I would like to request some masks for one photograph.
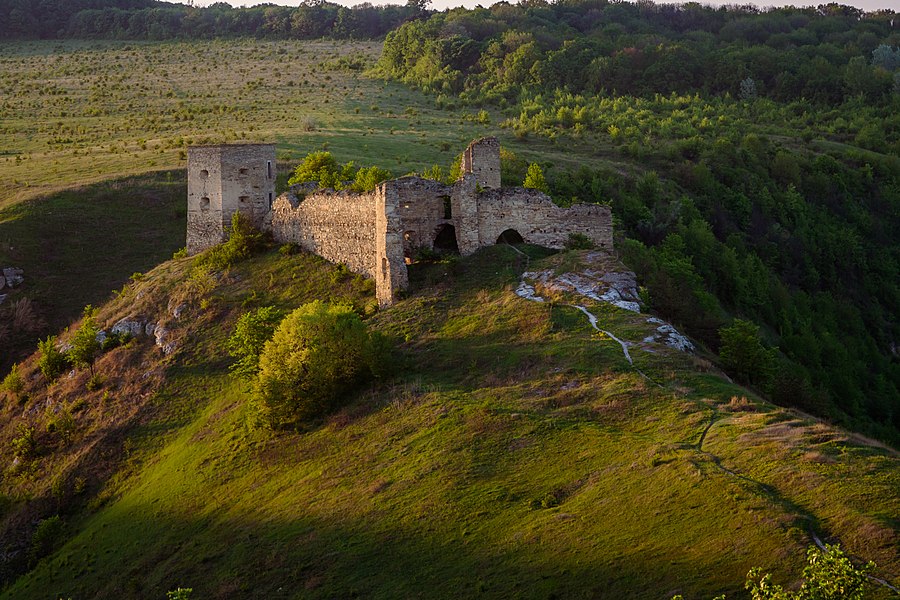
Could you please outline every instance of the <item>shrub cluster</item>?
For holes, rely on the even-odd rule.
[[[298,308],[279,321],[281,313],[269,306],[243,315],[228,343],[231,353],[237,360],[232,369],[237,373],[252,380],[252,401],[261,422],[266,426],[274,429],[290,427],[321,416],[336,408],[353,388],[373,377],[384,374],[383,356],[388,351],[386,341],[380,335],[370,333],[365,324],[349,305],[324,303],[316,300]]]

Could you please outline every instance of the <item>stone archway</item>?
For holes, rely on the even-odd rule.
[[[440,225],[435,232],[435,236],[433,245],[433,249],[438,252],[445,254],[460,254],[454,226],[446,223]]]
[[[519,233],[519,232],[513,229],[507,229],[498,236],[496,243],[499,244],[520,244],[524,243],[524,239]]]

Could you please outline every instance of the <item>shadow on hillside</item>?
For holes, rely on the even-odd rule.
[[[29,296],[46,322],[44,330],[26,337],[19,336],[0,354],[0,373],[34,349],[37,337],[56,332],[80,315],[85,305],[102,303],[134,273],[147,271],[172,256],[173,252],[184,245],[186,218],[184,173],[180,170],[153,173],[104,182],[47,196],[0,210],[0,267],[15,266],[24,269],[25,285],[6,300],[11,302],[21,295]]]
[[[177,587],[193,588],[193,597],[206,598],[461,598],[465,597],[524,598],[649,598],[681,591],[706,592],[714,561],[689,565],[689,555],[660,555],[652,549],[636,550],[627,556],[549,552],[538,537],[523,531],[489,537],[508,541],[494,546],[480,539],[477,518],[462,517],[458,533],[428,528],[428,511],[419,506],[409,517],[418,523],[409,527],[377,520],[355,522],[342,515],[315,516],[315,506],[296,506],[286,509],[297,516],[236,516],[227,498],[209,498],[210,506],[197,506],[194,515],[181,517],[163,513],[153,505],[120,507],[99,516],[93,527],[72,541],[1,597],[38,598],[50,588],[61,597],[132,598],[162,598]],[[373,497],[359,500],[378,503]]]

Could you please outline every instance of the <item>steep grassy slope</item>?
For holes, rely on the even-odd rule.
[[[7,533],[17,530],[26,549],[35,518],[61,513],[65,526],[51,552],[2,594],[2,598],[136,598],[159,597],[178,586],[194,588],[196,597],[551,597],[706,597],[720,591],[738,592],[749,566],[761,565],[788,579],[797,577],[811,530],[880,565],[888,577],[900,572],[896,515],[900,513],[900,464],[895,456],[811,419],[755,401],[730,401],[748,394],[723,380],[706,360],[660,347],[651,353],[634,348],[636,372],[613,340],[596,334],[580,311],[555,303],[529,303],[512,293],[524,267],[578,264],[527,247],[527,258],[507,247],[494,247],[462,261],[417,268],[415,286],[407,300],[366,320],[396,341],[395,375],[349,397],[347,408],[304,431],[273,436],[246,428],[245,385],[228,376],[222,344],[237,316],[249,307],[268,304],[290,307],[314,298],[349,301],[371,314],[371,287],[309,255],[264,254],[213,278],[191,270],[188,258],[164,264],[99,313],[105,324],[127,315],[141,315],[168,328],[179,348],[167,358],[145,337],[103,356],[96,368],[107,380],[102,390],[85,391],[86,372],[62,379],[47,394],[27,363],[31,398],[19,405],[6,400],[1,417],[4,437],[23,420],[35,424],[40,448],[33,459],[6,470],[2,481]],[[603,329],[637,342],[649,332],[645,317],[592,303]],[[46,426],[61,405],[69,408],[78,426],[66,441]],[[177,319],[171,311],[183,303],[187,306]]]
[[[0,267],[15,266],[24,270],[25,284],[12,292],[7,288],[2,293],[10,293],[7,305],[27,297],[40,324],[33,328],[13,325],[8,331],[0,330],[0,373],[6,373],[14,360],[18,360],[34,349],[36,339],[65,326],[88,304],[98,304],[107,300],[113,289],[120,288],[133,273],[147,271],[172,256],[173,252],[184,245],[185,215],[185,174],[181,171],[154,173],[109,181],[53,194],[0,209]],[[0,321],[8,316],[0,309]]]

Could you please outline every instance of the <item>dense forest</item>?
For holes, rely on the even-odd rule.
[[[522,140],[533,134],[563,143],[565,139],[596,145],[598,155],[618,156],[632,170],[546,167],[556,201],[608,201],[627,237],[618,248],[647,284],[650,303],[716,351],[723,331],[735,317],[756,322],[771,351],[741,376],[780,402],[810,410],[896,442],[900,437],[900,371],[897,350],[900,328],[900,94],[900,23],[893,12],[868,13],[840,5],[760,11],[751,7],[711,8],[691,3],[684,6],[588,1],[501,3],[486,9],[448,11],[405,24],[387,36],[378,72],[435,94],[438,103],[499,106],[510,116],[502,124]],[[524,166],[509,159],[504,167],[510,182],[521,181]]]
[[[74,0],[63,2],[52,0],[0,0],[0,39],[53,39],[60,38],[154,40],[232,37],[258,37],[312,39],[327,37],[343,39],[378,39],[408,19],[423,15],[423,6],[412,0],[405,5],[374,6],[366,2],[350,8],[324,1],[309,1],[296,8],[269,4],[237,9],[222,1],[204,8],[153,0]]]

